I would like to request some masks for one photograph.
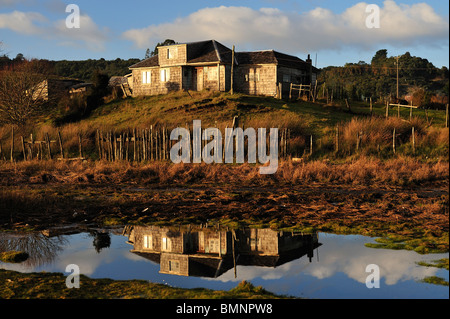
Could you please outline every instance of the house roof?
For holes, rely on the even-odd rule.
[[[131,69],[135,68],[152,67],[159,66],[159,64],[158,55],[151,57],[137,63],[129,67]]]
[[[231,52],[233,51],[220,43],[214,40],[207,40],[198,42],[186,43],[188,52],[188,58],[187,62],[190,63],[213,62],[231,63]]]
[[[231,63],[232,59],[232,50],[218,42],[214,40],[208,40],[204,41],[174,44],[177,45],[187,45],[187,64],[193,63]],[[265,51],[243,52],[235,52],[235,60],[236,64],[275,64],[292,68],[301,69],[309,68],[310,64],[297,57],[272,50],[267,50]],[[151,57],[129,67],[131,69],[135,68],[152,67],[159,66],[158,55]],[[319,71],[314,66],[312,71]]]
[[[268,50],[264,51],[244,52],[237,52],[236,54],[237,60],[239,64],[277,64],[281,66],[298,69],[304,69],[309,68],[310,64],[299,58],[295,56],[290,55],[273,50]],[[317,68],[313,67],[313,71],[317,71]]]

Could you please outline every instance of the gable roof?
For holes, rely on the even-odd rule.
[[[188,63],[215,62],[231,63],[231,49],[214,40],[186,43],[188,55],[187,60]]]
[[[159,64],[158,55],[151,57],[137,63],[129,67],[131,69],[135,68],[152,67],[159,66]]]
[[[301,59],[297,57],[272,50],[264,50],[266,51],[242,52],[237,52],[236,54],[237,60],[239,64],[275,64],[291,68],[300,69],[306,69],[310,67],[310,64]],[[313,66],[313,71],[319,70]]]
[[[173,44],[175,45],[186,45],[187,57],[187,64],[206,63],[227,63],[231,64],[232,60],[232,50],[218,42],[214,40],[203,41]],[[272,50],[264,50],[266,51],[242,52],[235,52],[235,60],[236,64],[276,64],[291,68],[306,70],[312,65],[297,57]],[[154,67],[159,66],[158,54],[135,64],[129,67],[131,69],[135,68]],[[312,68],[315,73],[319,70],[313,66]]]

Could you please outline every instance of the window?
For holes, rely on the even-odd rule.
[[[207,74],[207,79],[208,81],[212,81],[217,80],[217,75],[218,75],[217,71],[217,67],[205,67],[205,71]]]
[[[151,71],[145,71],[143,72],[142,73],[142,83],[145,84],[150,84],[151,82]]]
[[[151,235],[144,235],[144,248],[148,249],[152,249],[153,248],[152,237]]]
[[[161,69],[160,74],[161,83],[162,82],[168,82],[170,79],[170,69]]]
[[[259,81],[259,71],[257,70],[250,69],[248,73],[248,74],[245,75],[245,80],[248,82],[254,82]]]
[[[163,237],[162,240],[162,245],[161,249],[164,251],[170,251],[171,249],[171,240],[168,238]]]
[[[167,51],[167,59],[172,59],[176,58],[177,53],[177,49],[176,47],[174,48],[168,48]]]
[[[209,253],[219,253],[219,240],[217,239],[210,239],[209,242]]]
[[[288,74],[283,74],[283,82],[291,82],[291,76]]]
[[[180,271],[180,263],[179,261],[169,260],[169,271],[178,272]]]

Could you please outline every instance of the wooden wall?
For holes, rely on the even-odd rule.
[[[177,91],[181,89],[182,81],[182,66],[175,66],[173,67],[167,67],[170,73],[170,77],[169,81],[165,82],[161,82],[161,68],[145,68],[135,69],[132,71],[133,75],[133,96],[155,95],[162,94],[166,94],[170,91]],[[142,83],[142,76],[144,71],[151,71],[151,84],[146,84]]]
[[[277,91],[277,64],[267,64],[265,65],[242,65],[235,68],[234,81],[234,87],[235,91],[253,95],[275,96]]]
[[[158,49],[158,54],[159,64],[161,67],[172,66],[177,66],[186,64],[187,60],[186,44],[182,44],[180,45],[176,45],[160,47]],[[172,58],[169,58],[168,54],[168,50],[171,50],[172,55],[173,54]]]

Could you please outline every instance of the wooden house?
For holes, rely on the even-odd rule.
[[[232,65],[233,63],[233,89],[238,92],[256,95],[275,96],[280,88],[288,91],[290,83],[299,84],[310,84],[315,82],[317,69],[313,67],[310,59],[303,61],[297,57],[281,53],[273,50],[250,52],[235,52],[233,61],[231,49],[214,40],[162,46],[157,48],[158,54],[131,66],[133,96],[165,94],[171,91],[186,90],[200,91],[206,89],[214,91],[229,91],[231,87]]]
[[[233,231],[213,229],[209,228],[187,229],[151,226],[130,226],[124,231],[124,235],[128,236],[128,243],[134,246],[131,252],[160,264],[160,273],[186,276],[217,277],[231,268],[235,265],[254,265],[268,267],[276,267],[290,261],[306,255],[311,259],[313,250],[319,246],[317,234],[305,234],[290,232],[280,232],[269,229],[244,229]]]

